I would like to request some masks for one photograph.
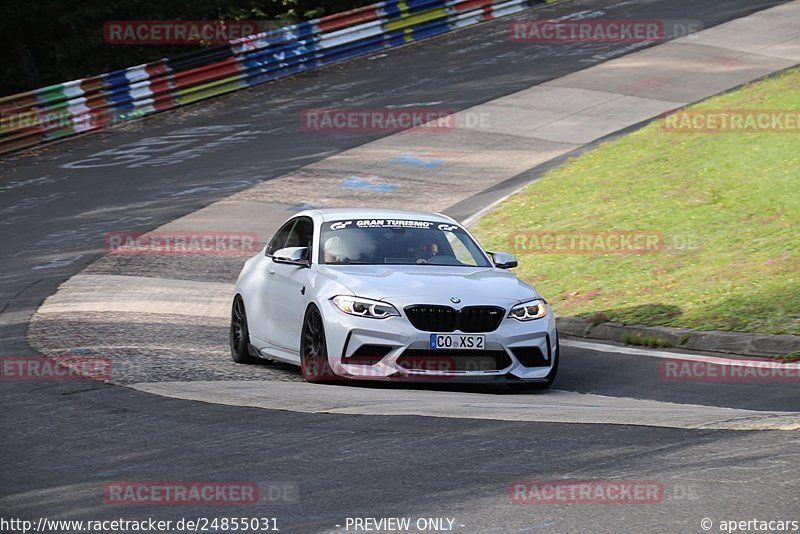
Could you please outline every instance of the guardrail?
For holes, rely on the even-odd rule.
[[[233,40],[224,45],[206,48],[154,62],[0,98],[0,155],[50,141],[102,128],[339,61],[419,40],[524,10],[527,6],[545,0],[389,0],[360,8]]]

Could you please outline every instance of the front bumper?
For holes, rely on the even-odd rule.
[[[557,341],[555,319],[551,312],[541,319],[524,322],[505,317],[496,330],[483,333],[486,342],[484,351],[469,350],[459,351],[429,350],[430,332],[417,330],[405,316],[376,319],[352,316],[343,313],[327,301],[324,313],[330,366],[336,375],[357,380],[477,383],[544,383],[553,367]]]

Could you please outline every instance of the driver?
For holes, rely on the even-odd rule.
[[[438,244],[431,242],[420,244],[417,250],[417,261],[421,263],[426,262],[430,259],[435,256],[439,254],[439,248]]]

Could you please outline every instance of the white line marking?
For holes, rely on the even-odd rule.
[[[384,389],[377,387],[354,388],[337,385],[315,385],[299,382],[253,381],[196,381],[192,382],[163,382],[128,384],[127,387],[153,394],[181,399],[236,406],[242,406],[307,413],[322,413],[354,415],[411,416],[491,420],[593,424],[616,424],[696,429],[759,430],[800,430],[800,412],[759,411],[648,400],[551,390],[545,394],[487,395],[482,393],[429,390]]]
[[[763,366],[767,364],[777,369],[800,369],[800,363],[789,363],[769,362],[768,360],[740,359],[685,354],[666,351],[640,349],[631,347],[611,345],[600,343],[561,339],[560,344],[566,346],[609,353],[618,353],[632,355],[710,363],[719,365],[740,366],[751,366],[756,365]]]

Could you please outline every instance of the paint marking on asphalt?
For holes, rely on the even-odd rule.
[[[643,356],[666,359],[698,362],[737,367],[746,367],[768,363],[771,368],[789,370],[800,369],[800,362],[782,363],[776,361],[772,362],[767,359],[739,359],[689,354],[658,350],[641,349],[632,347],[574,340],[561,339],[560,344],[564,346],[607,353]]]
[[[674,403],[651,400],[614,397],[557,390],[525,394],[496,394],[465,392],[396,389],[313,384],[300,382],[254,381],[185,381],[140,383],[127,386],[140,391],[174,398],[218,404],[307,413],[388,416],[415,416],[552,423],[593,424],[611,424],[693,429],[742,430],[800,430],[800,413],[792,412],[759,411]]]

